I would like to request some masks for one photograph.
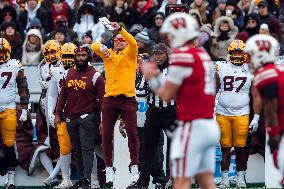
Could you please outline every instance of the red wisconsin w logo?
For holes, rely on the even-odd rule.
[[[175,20],[171,21],[172,26],[176,29],[181,29],[186,27],[186,22],[184,18],[176,18]]]
[[[269,53],[271,46],[271,45],[270,41],[266,40],[259,40],[257,41],[256,42],[256,43],[258,47],[259,51],[265,51]]]

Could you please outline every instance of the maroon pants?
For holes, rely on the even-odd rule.
[[[120,114],[122,119],[125,124],[125,128],[128,138],[128,146],[130,154],[131,164],[134,165],[138,165],[139,159],[139,140],[137,134],[136,128],[137,124],[137,117],[136,113],[137,109],[137,103],[134,97],[125,97],[124,95],[120,95],[116,97],[104,97],[103,101],[102,110],[102,119],[103,123],[102,136],[102,145],[104,156],[105,165],[110,168],[113,164],[112,158],[113,146],[113,133],[115,124]]]

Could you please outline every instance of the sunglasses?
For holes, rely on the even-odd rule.
[[[154,18],[156,19],[155,20],[159,19],[163,20],[163,17],[158,16]]]
[[[3,14],[5,18],[7,16],[12,16],[12,14],[10,13],[7,13]]]
[[[126,41],[122,38],[114,38],[114,42],[117,43],[121,42],[125,42]]]
[[[248,23],[256,23],[256,21],[254,20],[248,20],[247,24]]]

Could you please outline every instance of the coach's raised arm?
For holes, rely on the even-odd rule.
[[[132,57],[129,61],[135,61],[131,63],[136,63],[137,56],[138,54],[138,47],[135,38],[116,22],[111,22],[111,25],[119,32],[115,37],[113,41],[113,48],[109,49],[105,46],[101,44],[96,42],[92,43],[91,47],[93,51],[99,55],[104,61],[108,58],[113,57],[110,55],[119,55],[119,52],[124,51],[122,52],[126,53]]]

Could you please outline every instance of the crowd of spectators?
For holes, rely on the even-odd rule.
[[[42,58],[40,51],[43,43],[50,39],[56,39],[62,44],[68,42],[72,42],[77,45],[82,44],[90,44],[95,41],[108,44],[114,33],[107,31],[98,18],[105,16],[111,21],[118,22],[129,31],[133,35],[139,35],[135,38],[145,43],[147,52],[147,47],[160,42],[167,42],[158,32],[165,18],[165,7],[169,4],[187,4],[189,8],[189,14],[193,15],[197,20],[201,28],[201,32],[199,38],[199,45],[204,47],[207,50],[214,60],[224,60],[227,56],[227,46],[236,38],[246,41],[250,37],[258,33],[263,33],[275,37],[278,41],[282,41],[283,37],[284,23],[284,7],[279,0],[273,0],[269,1],[261,0],[2,0],[0,3],[0,26],[1,36],[6,38],[10,43],[12,47],[12,58],[22,60],[23,64],[38,64]],[[282,55],[284,51],[284,48],[282,45],[281,50]],[[95,56],[94,61],[100,61]]]

